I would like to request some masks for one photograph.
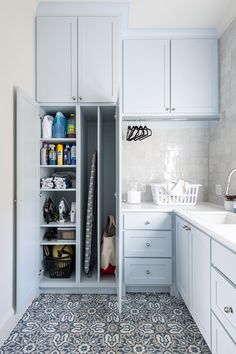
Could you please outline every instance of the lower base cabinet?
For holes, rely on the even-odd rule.
[[[214,314],[212,312],[212,354],[235,354],[236,352],[236,345]]]
[[[210,246],[210,237],[193,227],[182,219],[177,217],[176,220],[176,283],[177,289],[185,302],[196,323],[210,348],[211,344],[211,329],[210,318],[211,314],[210,299],[210,270],[211,266],[210,259],[211,255]]]
[[[139,258],[125,258],[125,284],[128,285],[161,285],[159,286],[171,285],[172,281],[172,259],[161,259]]]

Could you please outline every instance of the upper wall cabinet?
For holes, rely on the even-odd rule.
[[[72,102],[76,101],[87,102],[114,102],[117,100],[118,58],[118,28],[117,19],[112,17],[39,17],[37,31],[37,100],[40,102]]]
[[[199,116],[208,117],[218,117],[218,45],[216,39],[161,40],[155,39],[126,39],[124,43],[123,53],[124,57],[123,64],[123,113],[126,115],[135,115],[142,114],[171,117],[180,117],[184,116],[189,117]]]
[[[124,40],[123,77],[123,85],[124,105],[123,109],[126,114],[139,114],[165,113],[169,111],[170,107],[170,41],[168,40],[144,39]]]
[[[77,17],[57,17],[53,18],[49,17],[41,17],[37,19],[37,100],[40,102],[72,102],[77,100]]]
[[[117,44],[117,21],[115,18],[97,17],[87,17],[78,19],[78,62],[79,74],[78,89],[79,99],[83,102],[114,102],[117,98],[118,59]]]
[[[218,115],[218,48],[217,41],[213,39],[201,39],[181,40],[171,40],[171,106],[172,112],[176,112],[176,114],[211,115]]]

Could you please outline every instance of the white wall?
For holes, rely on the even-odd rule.
[[[13,296],[14,292],[13,288],[14,252],[13,208],[14,190],[14,91],[14,87],[19,85],[30,95],[34,98],[35,86],[34,80],[35,60],[35,20],[36,0],[7,0],[1,1],[0,16],[0,46],[1,50],[0,61],[0,112],[1,118],[0,141],[0,162],[1,166],[0,179],[1,190],[0,195],[0,242],[1,246],[0,263],[0,333],[3,334],[3,326],[13,313]]]

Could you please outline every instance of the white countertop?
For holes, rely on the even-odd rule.
[[[222,206],[210,203],[200,203],[195,206],[158,206],[151,202],[147,202],[139,205],[132,205],[125,203],[122,204],[122,213],[139,212],[173,212],[178,216],[182,218],[214,239],[230,249],[236,253],[236,224],[223,224],[209,223],[207,220],[203,219],[194,213],[213,214],[211,213],[218,214],[227,213]],[[229,214],[236,218],[236,214],[230,213]]]

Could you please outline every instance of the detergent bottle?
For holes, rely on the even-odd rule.
[[[71,150],[69,145],[67,144],[64,150],[64,165],[70,165],[71,163]]]
[[[64,115],[60,112],[57,112],[53,122],[53,138],[65,138],[66,136],[66,119]]]
[[[71,148],[71,165],[76,165],[76,146],[74,143]]]
[[[40,155],[40,161],[41,165],[48,165],[48,145],[44,143],[42,147],[41,146]]]
[[[43,118],[42,123],[42,138],[52,138],[52,126],[54,119],[53,117],[49,115],[45,115]]]

